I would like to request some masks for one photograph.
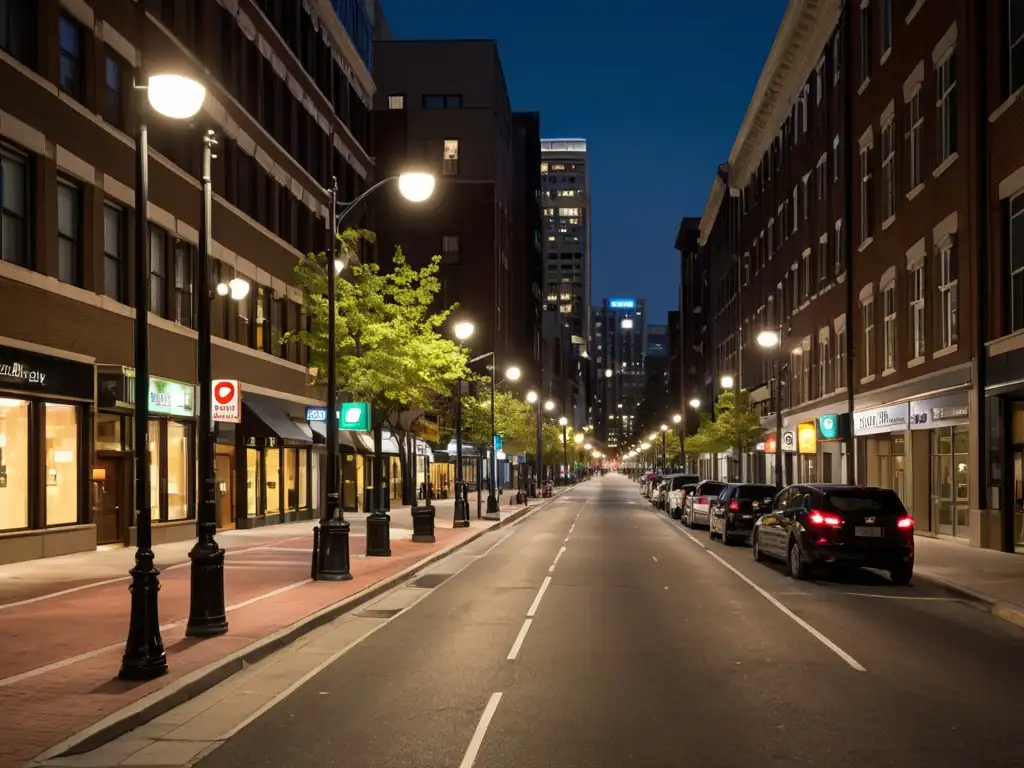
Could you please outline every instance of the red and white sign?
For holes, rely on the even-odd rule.
[[[214,380],[212,384],[213,390],[213,421],[225,423],[240,423],[242,419],[241,410],[241,400],[239,382],[235,380]]]

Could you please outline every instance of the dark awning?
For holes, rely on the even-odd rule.
[[[245,392],[242,399],[243,409],[242,427],[244,435],[265,438],[275,438],[293,443],[312,444],[312,432],[307,427],[305,431],[289,412],[291,405],[285,401]]]
[[[339,448],[340,447],[355,453],[363,454],[367,453],[364,449],[363,444],[357,440],[356,433],[346,430],[337,430]],[[314,438],[317,444],[326,444],[326,422],[310,422],[310,426],[313,432]]]

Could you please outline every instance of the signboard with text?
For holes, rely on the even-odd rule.
[[[213,421],[224,423],[241,423],[242,418],[241,399],[239,381],[217,379],[212,381],[213,409]]]
[[[343,403],[341,407],[339,428],[345,430],[351,431],[366,432],[370,432],[370,407],[368,403],[364,402],[353,402],[351,403]]]
[[[150,413],[191,418],[195,417],[195,389],[193,385],[154,377],[150,377],[149,384]]]
[[[910,413],[908,403],[898,404],[857,411],[853,415],[854,434],[858,436],[862,435],[879,434],[904,431],[908,429]]]
[[[814,421],[798,424],[797,431],[798,452],[801,454],[816,454],[817,450],[817,442],[816,425]]]
[[[636,309],[636,301],[633,299],[610,299],[608,303],[610,308],[615,309]]]

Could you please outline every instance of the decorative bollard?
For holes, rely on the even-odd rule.
[[[413,532],[412,541],[416,543],[435,543],[434,525],[435,513],[435,507],[429,504],[424,506],[417,506],[413,507],[411,513],[413,525]]]
[[[316,525],[313,529],[313,552],[317,554],[313,557],[311,563],[311,578],[314,582],[318,579],[320,567],[320,527]]]

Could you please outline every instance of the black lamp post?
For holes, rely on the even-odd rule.
[[[205,87],[183,75],[158,75],[147,78],[140,64],[135,71],[135,140],[136,144],[134,229],[136,260],[134,276],[135,315],[134,326],[134,485],[134,506],[137,542],[134,566],[131,570],[131,606],[129,630],[118,676],[124,679],[147,680],[167,673],[167,661],[159,627],[158,596],[160,585],[152,545],[150,492],[149,415],[149,340],[148,313],[150,302],[150,262],[148,216],[148,131],[146,116],[149,105],[159,113],[175,119],[189,119],[199,112],[205,98]],[[140,38],[144,37],[145,11],[139,5]]]
[[[216,143],[212,130],[203,133],[202,178],[202,200],[199,237],[197,281],[197,376],[199,389],[196,449],[199,479],[199,503],[197,511],[197,541],[190,553],[191,569],[190,609],[186,632],[188,637],[206,637],[224,634],[228,631],[224,595],[224,550],[218,546],[215,537],[217,520],[216,513],[214,446],[211,307],[212,297],[210,282],[212,239],[212,180],[211,176],[212,148]]]
[[[776,438],[774,475],[776,487],[781,488],[783,483],[782,458],[782,435],[783,427],[782,402],[783,340],[783,327],[781,323],[776,330],[764,330],[759,333],[756,340],[759,346],[766,349],[776,348],[775,363],[775,385],[773,394],[774,406],[776,414]]]
[[[460,378],[456,384],[455,398],[456,442],[456,461],[455,494],[453,521],[453,528],[469,527],[469,509],[466,489],[463,479],[463,452],[462,429],[462,379]]]
[[[567,437],[567,430],[568,420],[565,416],[559,418],[559,423],[562,429],[563,449],[563,462],[564,472],[563,485],[568,485],[568,460]]]

